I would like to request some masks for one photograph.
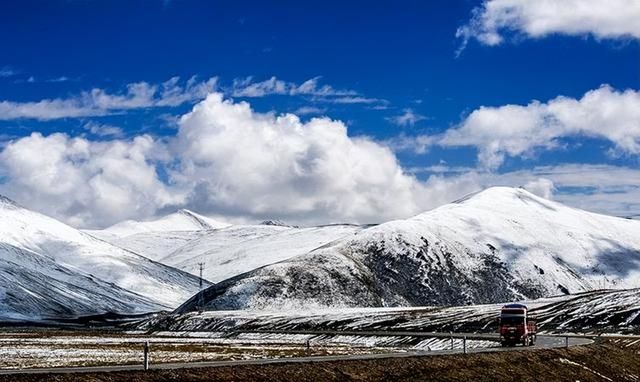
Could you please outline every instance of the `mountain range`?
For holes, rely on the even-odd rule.
[[[54,219],[26,209],[5,198],[0,198],[0,320],[36,319],[70,317],[108,312],[133,313],[172,309],[179,314],[199,310],[261,309],[270,311],[372,307],[453,306],[530,299],[609,288],[623,289],[640,287],[640,221],[601,215],[569,207],[516,188],[494,187],[413,217],[372,226],[341,224],[301,228],[273,222],[251,225],[230,225],[185,209],[150,221],[127,221],[102,230],[78,230]],[[205,290],[198,292],[200,264],[204,266],[203,273]]]
[[[640,286],[640,221],[601,215],[569,207],[537,196],[523,189],[503,187],[494,187],[405,220],[397,220],[371,227],[302,255],[230,278],[211,287],[182,305],[177,311],[247,309],[277,310],[340,307],[449,306],[522,300],[608,288],[634,288]]]

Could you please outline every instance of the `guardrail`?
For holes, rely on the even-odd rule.
[[[339,335],[346,336],[405,337],[428,338],[448,338],[451,342],[451,348],[433,352],[430,354],[448,354],[459,353],[466,354],[470,352],[467,341],[472,340],[492,341],[500,342],[498,333],[466,333],[444,332],[398,331],[373,331],[351,330],[264,330],[250,330],[230,331],[227,335],[232,336],[245,333],[280,334],[297,334],[315,336],[335,336]],[[564,338],[564,347],[570,347],[570,338],[591,339],[601,338],[612,339],[640,340],[640,335],[598,334],[558,333],[540,333],[538,337]],[[156,344],[168,344],[183,343],[177,339],[173,341],[169,338],[160,340],[157,336],[154,341],[135,342],[142,345],[143,365],[138,364],[137,369],[150,370],[152,347]],[[303,344],[307,358],[319,358],[317,357],[309,357],[311,353],[311,338],[305,338]],[[471,350],[471,352],[496,350],[494,351],[503,351],[508,349],[485,348]],[[406,355],[423,355],[429,353],[423,350],[411,352],[405,352]],[[457,345],[462,347],[456,349],[453,339],[462,339],[461,343],[457,340]],[[559,347],[560,343],[556,343],[550,347]],[[585,342],[579,343],[574,342],[573,345],[585,344]],[[204,343],[208,338],[202,337]],[[196,340],[199,337],[188,337]],[[392,356],[394,352],[387,355]]]

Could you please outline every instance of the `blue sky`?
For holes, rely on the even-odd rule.
[[[640,215],[638,174],[640,125],[635,108],[640,87],[640,33],[631,21],[639,4],[623,0],[614,1],[589,24],[576,21],[572,8],[560,6],[551,16],[532,5],[501,1],[393,2],[311,2],[111,1],[25,1],[0,4],[0,103],[0,123],[2,144],[1,191],[25,205],[81,226],[103,226],[125,218],[146,218],[183,207],[234,221],[276,217],[298,222],[375,221],[414,214],[475,189],[500,184],[528,186],[533,191],[579,207],[619,215]],[[398,164],[387,172],[369,175],[379,183],[359,183],[359,163],[380,154],[355,158],[348,171],[351,187],[335,188],[342,180],[320,171],[332,142],[316,147],[317,139],[295,129],[276,139],[280,126],[264,139],[305,140],[303,147],[264,174],[296,173],[281,184],[249,179],[262,163],[254,157],[237,157],[227,165],[223,156],[194,159],[188,139],[198,131],[228,145],[241,144],[206,127],[208,123],[240,123],[233,130],[285,112],[299,115],[302,130],[313,117],[328,117],[346,126],[345,147],[369,145],[386,150],[384,163],[371,166],[382,169],[389,160]],[[142,138],[151,140],[138,164],[152,180],[146,185],[123,183],[98,164],[108,145],[124,145],[118,159],[127,159]],[[205,98],[210,91],[235,104],[246,100],[255,115],[249,122],[223,119],[224,111],[194,127],[177,121]],[[313,168],[302,176],[294,171],[311,151],[316,154]],[[315,196],[290,209],[277,195],[286,200],[300,195],[302,189]],[[219,176],[228,166],[249,181],[245,184]],[[48,148],[57,159],[35,163],[30,156],[44,155]],[[362,197],[366,189],[405,197]],[[91,188],[70,197],[69,188],[78,189],[74,184],[92,184]],[[239,198],[202,196],[223,193],[222,189],[235,190]],[[255,189],[260,195],[237,192],[237,188]],[[249,129],[244,132],[256,139],[262,131]],[[234,166],[235,160],[242,164],[257,160],[256,166]],[[335,193],[351,195],[344,200],[335,200]],[[160,196],[146,189],[163,189]],[[620,173],[617,183],[607,177]],[[396,171],[408,178],[397,180]]]

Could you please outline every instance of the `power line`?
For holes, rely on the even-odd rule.
[[[201,312],[204,310],[204,306],[203,285],[203,272],[205,263],[204,262],[200,262],[198,263],[199,269],[199,290],[197,308],[198,306],[198,311]]]

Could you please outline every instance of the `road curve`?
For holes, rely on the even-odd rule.
[[[282,364],[313,363],[333,361],[364,360],[434,356],[461,353],[461,348],[451,350],[429,351],[415,351],[372,354],[324,356],[243,360],[216,361],[181,363],[173,363],[151,364],[150,369],[158,370],[175,369],[254,365]],[[118,365],[116,366],[67,367],[23,369],[10,369],[0,370],[0,375],[30,374],[73,373],[113,372],[122,371],[138,371],[143,370],[143,365]],[[499,352],[563,347],[567,345],[563,336],[555,336],[539,335],[535,346],[531,347],[489,348],[479,348],[467,349],[467,353]],[[493,340],[497,340],[497,336],[492,334],[454,333],[452,337],[459,338]],[[433,337],[451,337],[451,334],[445,333],[402,332],[404,336]],[[568,342],[569,346],[585,345],[594,342],[589,338],[575,338],[569,337]],[[375,335],[398,336],[400,332],[371,332],[377,334],[369,334],[369,332],[356,332],[360,335]],[[324,330],[323,332],[303,332],[307,334],[331,334]],[[349,335],[353,333],[339,332],[343,335]]]

